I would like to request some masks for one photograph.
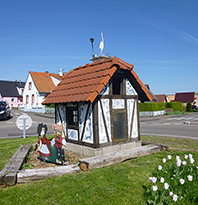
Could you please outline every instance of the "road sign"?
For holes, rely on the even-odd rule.
[[[30,128],[32,124],[32,120],[28,115],[24,114],[22,115],[21,115],[17,118],[16,123],[16,127],[17,125],[18,129],[23,130],[23,138],[25,138],[25,130],[29,129]]]

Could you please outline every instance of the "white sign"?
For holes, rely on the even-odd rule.
[[[28,115],[24,114],[22,115],[21,115],[17,118],[16,122],[16,126],[19,128],[17,129],[24,130],[25,127],[25,131],[26,130],[30,128],[32,124],[32,120]]]

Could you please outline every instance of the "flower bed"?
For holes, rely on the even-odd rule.
[[[179,156],[174,157],[170,155],[162,159],[162,163],[156,169],[152,177],[149,177],[149,181],[151,182],[148,187],[145,187],[145,192],[146,200],[148,204],[166,204],[168,205],[177,203],[180,204],[198,204],[198,165],[196,164],[192,154],[188,154],[190,155],[185,155],[181,157]]]

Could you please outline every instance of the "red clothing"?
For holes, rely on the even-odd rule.
[[[59,138],[55,137],[56,147],[58,148],[62,148],[62,143],[63,137]]]

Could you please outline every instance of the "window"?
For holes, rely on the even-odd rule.
[[[33,89],[32,88],[32,84],[33,83],[29,82],[29,90]]]
[[[26,103],[28,103],[28,95],[26,95]]]
[[[112,81],[112,94],[115,95],[121,95],[122,93],[122,83],[123,79],[121,78],[113,78]]]
[[[67,107],[67,119],[68,125],[70,125],[77,126],[78,124],[78,108],[76,104],[68,104]]]
[[[33,104],[35,100],[34,95],[35,94],[32,94],[32,102]]]

